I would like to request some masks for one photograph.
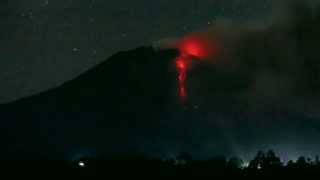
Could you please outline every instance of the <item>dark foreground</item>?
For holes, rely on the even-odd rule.
[[[116,179],[120,178],[157,179],[169,179],[176,178],[181,179],[185,178],[198,179],[207,179],[214,178],[223,179],[228,178],[261,179],[279,178],[292,179],[308,177],[316,178],[320,176],[320,165],[318,156],[314,161],[309,158],[300,157],[296,162],[290,161],[284,165],[271,151],[266,154],[259,152],[255,158],[248,163],[244,163],[240,158],[233,158],[227,159],[223,157],[217,157],[210,160],[202,161],[191,160],[188,156],[182,156],[176,159],[168,160],[150,159],[136,158],[128,160],[108,160],[86,159],[81,159],[74,161],[2,161],[0,173],[9,177],[33,177],[45,179],[53,178],[90,179]]]

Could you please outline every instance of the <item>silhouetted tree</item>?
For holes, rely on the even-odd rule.
[[[176,164],[184,165],[192,161],[192,157],[190,153],[186,152],[181,152],[177,155],[176,160]]]
[[[275,152],[273,150],[269,150],[266,154],[266,156],[262,164],[262,167],[265,168],[269,168],[280,167],[282,164],[280,158],[276,156]]]
[[[295,167],[295,162],[293,160],[289,160],[287,164],[288,169],[289,168],[291,168]]]
[[[310,165],[312,164],[312,160],[309,156],[307,159],[307,164]]]
[[[224,156],[216,156],[218,157],[211,158],[211,159],[207,161],[207,165],[214,169],[223,169],[227,167],[228,163],[227,158]]]
[[[228,167],[234,169],[238,169],[242,168],[243,164],[243,160],[237,157],[233,157],[229,159],[228,163]]]
[[[305,157],[304,156],[300,156],[297,161],[296,163],[297,167],[302,168],[308,167],[307,166],[308,164]]]
[[[250,169],[261,169],[265,160],[266,156],[264,152],[262,151],[258,151],[258,152],[254,158],[254,159],[250,161],[249,166]]]
[[[313,164],[318,165],[319,165],[320,162],[319,157],[317,154],[315,158],[315,163]]]

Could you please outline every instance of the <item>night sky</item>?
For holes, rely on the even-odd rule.
[[[197,158],[206,158],[220,153],[228,155],[238,155],[248,160],[257,150],[272,148],[279,152],[284,160],[293,159],[302,154],[313,155],[320,153],[320,145],[316,144],[320,136],[319,111],[320,87],[317,83],[320,79],[317,47],[320,36],[312,29],[320,29],[317,25],[308,22],[313,10],[302,6],[290,6],[293,1],[259,0],[120,0],[113,1],[97,0],[28,0],[5,0],[0,2],[1,27],[0,32],[0,85],[0,102],[7,102],[55,87],[78,76],[117,52],[136,48],[142,46],[153,46],[159,49],[175,48],[178,42],[185,37],[195,36],[217,44],[217,53],[203,58],[208,61],[200,61],[199,69],[188,73],[188,99],[192,103],[187,106],[191,112],[167,108],[163,114],[164,119],[157,128],[161,131],[161,136],[152,138],[144,137],[135,137],[139,144],[136,148],[144,152],[170,158],[180,151],[189,151]],[[72,126],[83,128],[87,126],[91,128],[88,134],[94,134],[94,124],[73,124]],[[294,0],[312,8],[317,2],[316,0],[305,3],[299,0]],[[94,135],[82,135],[78,137],[94,138]],[[78,152],[64,152],[76,156]],[[45,122],[40,122],[46,127],[51,126]],[[93,148],[89,152],[99,151]],[[60,125],[50,122],[55,127]],[[62,128],[68,129],[65,123]],[[241,84],[247,84],[245,88]]]
[[[267,0],[256,1],[252,0],[173,0],[150,1],[146,0],[118,0],[114,1],[92,0],[77,1],[73,0],[32,0],[28,1],[18,0],[3,0],[0,5],[1,31],[0,29],[1,48],[0,83],[0,102],[7,101],[35,93],[58,85],[65,81],[73,78],[115,53],[124,50],[150,44],[165,38],[180,37],[187,33],[208,27],[216,21],[222,18],[238,21],[246,21],[250,19],[260,19],[270,12],[271,3]]]

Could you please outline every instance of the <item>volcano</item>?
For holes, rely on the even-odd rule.
[[[92,147],[104,150],[108,152],[126,148],[138,135],[153,136],[157,129],[157,119],[166,106],[175,101],[177,83],[174,58],[179,54],[177,50],[156,51],[150,47],[142,47],[134,50],[118,53],[76,78],[53,89],[0,106],[1,121],[9,122],[1,126],[1,135],[2,147],[7,147],[1,149],[2,153],[20,155],[26,157],[61,157],[67,149],[86,147]],[[135,129],[140,129],[146,126],[150,127],[148,131],[138,133]],[[18,132],[26,135],[17,137]]]

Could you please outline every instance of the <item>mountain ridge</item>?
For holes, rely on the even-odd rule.
[[[66,82],[60,86],[41,93],[6,104],[0,104],[0,116],[3,121],[0,131],[0,136],[4,147],[0,152],[9,155],[13,154],[18,159],[42,157],[60,157],[69,149],[84,147],[88,147],[106,152],[133,149],[137,146],[130,146],[139,136],[157,136],[158,126],[162,111],[166,109],[168,104],[176,103],[172,97],[176,96],[176,74],[174,60],[178,53],[176,50],[168,50],[158,51],[150,47],[142,47],[130,51],[120,52],[112,56],[105,61],[74,79]],[[16,137],[17,132],[25,134],[25,136]]]
[[[2,106],[6,105],[19,104],[24,101],[28,101],[29,99],[36,98],[40,97],[52,92],[57,91],[65,90],[73,86],[81,86],[84,82],[92,84],[92,79],[98,79],[102,81],[104,79],[99,77],[99,75],[103,75],[115,73],[107,71],[113,68],[111,66],[118,66],[119,68],[123,67],[126,68],[130,68],[134,71],[136,64],[134,63],[140,63],[140,65],[144,65],[142,61],[143,57],[139,57],[139,54],[145,56],[144,58],[147,58],[147,61],[158,53],[165,53],[173,55],[172,61],[173,63],[174,55],[178,53],[175,49],[160,51],[162,50],[156,50],[150,46],[144,46],[131,50],[125,51],[121,51],[111,56],[104,61],[84,72],[78,76],[72,79],[65,82],[58,86],[41,92],[33,95],[24,97],[7,103],[0,104]],[[140,60],[135,59],[131,60],[127,60],[119,62],[118,59],[125,59],[128,58],[140,58]],[[122,64],[121,63],[125,63],[125,66]],[[126,66],[132,66],[130,67],[124,67]],[[109,78],[108,76],[104,78]]]

